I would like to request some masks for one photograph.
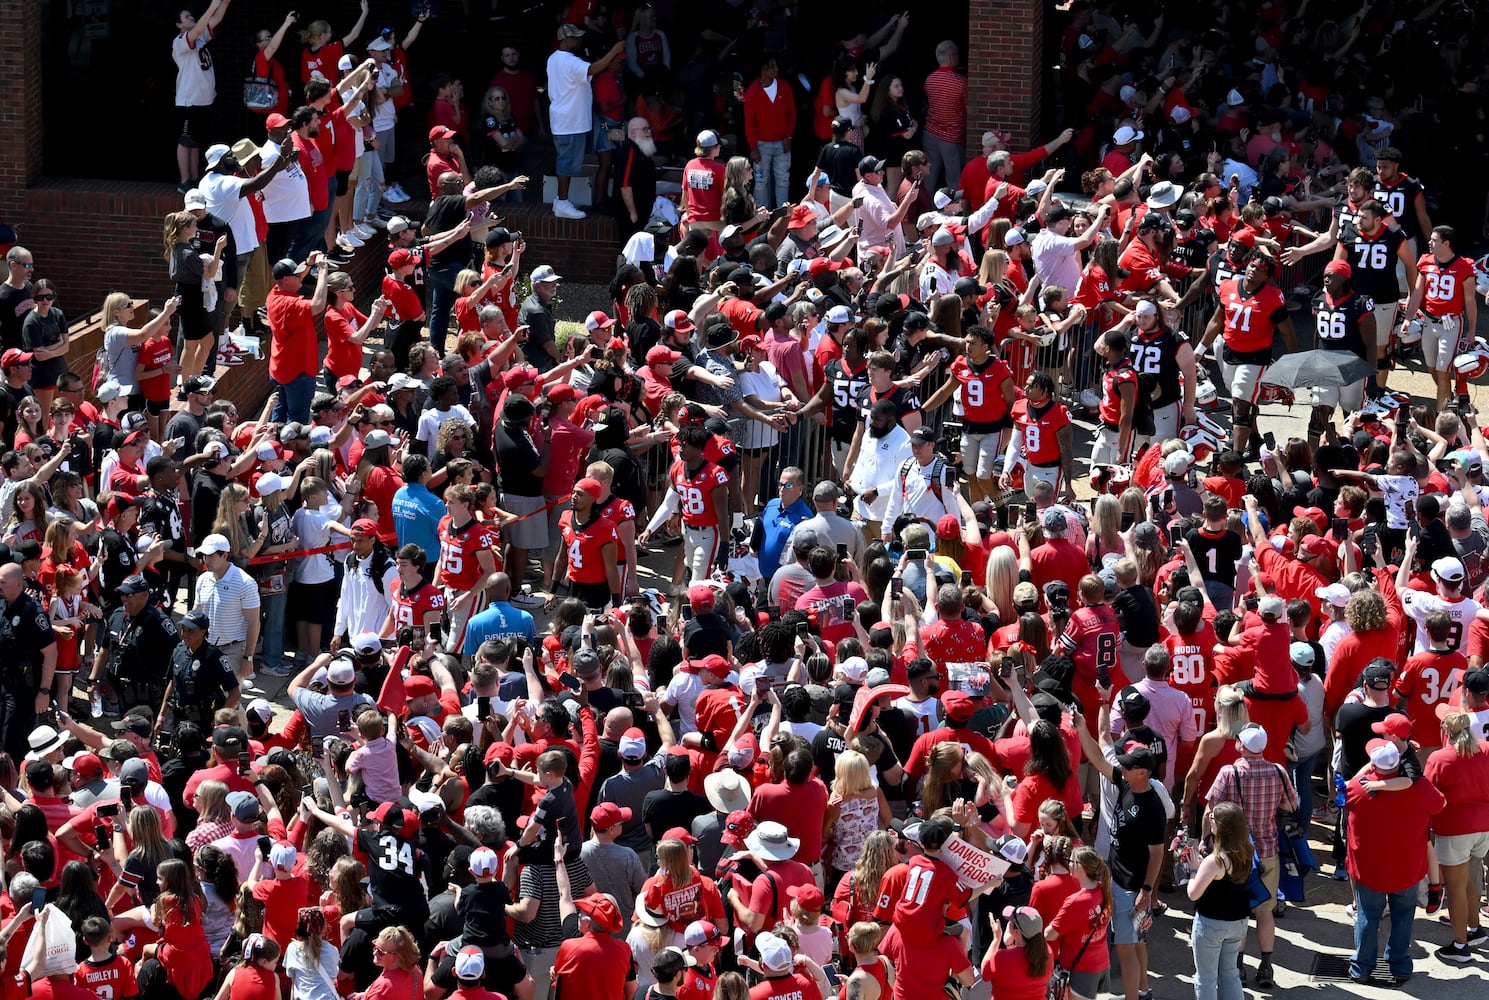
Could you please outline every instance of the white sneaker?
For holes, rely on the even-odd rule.
[[[558,200],[553,203],[553,212],[556,217],[571,220],[581,220],[587,218],[587,214],[576,207],[569,200]]]
[[[365,226],[374,230],[374,235],[376,230],[381,230],[386,229],[386,221],[375,215],[360,221],[358,226]]]
[[[364,222],[358,221],[350,231],[360,238],[365,242],[370,240],[377,235],[377,230]]]
[[[365,245],[365,240],[353,231],[349,230],[340,234],[337,239],[337,242],[353,248],[359,248]]]

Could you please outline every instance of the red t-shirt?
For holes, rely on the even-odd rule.
[[[749,910],[764,917],[760,931],[771,930],[789,910],[791,900],[787,890],[793,886],[816,885],[815,877],[809,867],[799,859],[780,862],[771,862],[766,873],[756,877],[751,885],[749,901]],[[778,908],[772,912],[773,893]],[[799,848],[798,859],[808,857]],[[816,862],[816,855],[809,859]]]
[[[295,293],[288,293],[275,286],[269,293],[266,305],[269,325],[272,332],[269,363],[270,379],[282,384],[291,382],[300,375],[315,375],[319,367],[319,356],[315,320],[310,301]]]
[[[809,865],[819,860],[822,852],[822,818],[827,812],[828,794],[825,786],[819,779],[811,778],[804,785],[791,785],[785,782],[762,785],[754,791],[748,810],[758,824],[767,821],[774,821],[784,825],[790,836],[801,840],[795,859]]]
[[[648,879],[643,887],[642,896],[649,908],[665,912],[671,928],[679,933],[685,931],[689,923],[703,919],[709,920],[718,925],[725,919],[721,895],[714,881],[699,874],[692,868],[693,879],[681,888],[675,887],[666,872],[658,872]]]
[[[1442,792],[1447,804],[1432,822],[1432,831],[1440,836],[1449,836],[1479,833],[1489,828],[1489,743],[1479,740],[1477,753],[1471,756],[1460,756],[1452,746],[1442,747],[1431,754],[1423,768],[1424,777]]]
[[[579,937],[566,940],[561,944],[553,964],[553,975],[562,985],[562,994],[565,1000],[613,1000],[624,985],[633,961],[631,950],[626,943],[594,929]]]
[[[287,949],[294,936],[299,909],[309,904],[308,891],[308,881],[303,877],[293,875],[287,878],[266,879],[255,884],[253,891],[254,898],[264,903],[263,933],[283,949]]]
[[[1429,780],[1417,780],[1404,790],[1370,794],[1357,781],[1350,780],[1345,787],[1350,818],[1347,828],[1347,871],[1356,882],[1380,893],[1402,892],[1417,885],[1427,873],[1427,833],[1433,817],[1444,810],[1446,802],[1443,792]],[[1367,780],[1397,776],[1377,774],[1372,766],[1363,773]]]
[[[1036,882],[1031,893],[1029,905],[1041,914],[1046,926],[1050,925],[1067,899],[1080,890],[1079,882],[1072,873],[1049,874]]]
[[[1051,924],[1059,934],[1059,940],[1052,949],[1054,959],[1063,967],[1075,972],[1097,972],[1108,969],[1110,962],[1106,940],[1106,930],[1112,915],[1105,911],[1101,888],[1097,886],[1090,889],[1079,890],[1068,896],[1061,905]]]
[[[363,497],[373,503],[378,511],[378,536],[383,543],[390,546],[397,546],[396,526],[392,515],[391,502],[395,493],[405,485],[400,473],[391,467],[378,466],[371,469],[363,488]]]
[[[750,988],[749,994],[750,1000],[822,1000],[820,990],[811,977],[799,972],[792,972],[782,977],[765,979]]]
[[[984,961],[981,970],[982,978],[991,985],[993,993],[1001,1000],[1042,1000],[1046,995],[1050,971],[1047,963],[1044,974],[1036,976],[1030,973],[1026,956],[1022,948],[1001,947]]]
[[[1060,799],[1065,806],[1068,815],[1075,816],[1080,814],[1084,804],[1081,787],[1076,775],[1073,759],[1071,773],[1063,787],[1058,787],[1043,773],[1023,776],[1013,794],[1013,822],[1021,824],[1028,824],[1031,829],[1038,827],[1040,806],[1048,799]]]
[[[316,139],[304,139],[297,133],[292,133],[292,141],[299,154],[298,164],[305,174],[312,208],[316,212],[325,209],[329,203],[329,191],[328,180],[329,166],[320,145]],[[331,127],[329,123],[322,123],[322,135],[329,131]]]
[[[988,642],[982,627],[979,623],[963,619],[957,619],[953,621],[939,620],[921,629],[921,635],[926,657],[932,660],[941,678],[943,688],[947,686],[948,678],[947,663],[973,663],[982,660]]]
[[[137,373],[153,369],[161,369],[175,360],[171,339],[167,333],[145,340],[140,349],[136,364]],[[162,370],[155,374],[137,380],[136,387],[146,400],[154,402],[168,401],[170,397],[170,377]]]
[[[303,49],[301,55],[301,82],[307,83],[317,74],[328,81],[335,81],[338,76],[337,66],[341,58],[345,53],[341,40],[333,40],[324,44],[317,50]]]
[[[74,975],[74,983],[96,996],[98,1000],[122,1000],[137,996],[139,992],[133,969],[133,964],[125,957],[114,954],[106,962],[96,963],[90,958],[80,963]]]
[[[328,348],[324,367],[338,377],[358,374],[362,366],[362,348],[349,340],[367,320],[367,316],[359,311],[351,302],[341,307],[329,307],[324,315],[328,341]]]
[[[725,166],[720,160],[696,157],[687,163],[684,169],[683,184],[687,200],[687,221],[717,222],[721,220],[722,197],[725,184]]]
[[[390,305],[386,315],[391,323],[396,323],[408,320],[416,320],[423,317],[424,311],[422,300],[416,290],[390,273],[382,278],[381,288],[383,297],[389,300]]]
[[[913,945],[904,938],[898,927],[892,927],[885,935],[880,945],[880,953],[890,960],[896,971],[891,996],[893,1000],[940,1000],[946,996],[944,988],[947,978],[962,973],[972,965],[961,939],[942,934],[923,945]]]

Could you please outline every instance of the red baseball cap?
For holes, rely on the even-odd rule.
[[[603,931],[608,934],[618,931],[622,926],[620,914],[616,902],[599,892],[575,901],[574,906],[581,912],[589,916],[594,923]]]
[[[498,760],[504,765],[511,765],[514,755],[514,749],[510,744],[503,742],[491,743],[485,752],[484,763],[488,766]]]
[[[1412,730],[1412,724],[1408,715],[1398,713],[1389,716],[1372,724],[1372,732],[1397,739],[1406,740],[1410,738]]]
[[[428,132],[428,139],[432,142],[439,139],[451,139],[456,137],[457,133],[453,130],[444,126],[436,125]]]
[[[435,684],[431,678],[423,675],[413,675],[404,682],[405,693],[408,698],[416,698],[435,694]]]
[[[966,721],[970,719],[975,709],[975,703],[973,699],[968,693],[961,691],[951,691],[941,697],[942,704],[948,718],[958,721]]]
[[[370,536],[378,534],[378,526],[376,522],[369,518],[359,518],[352,523],[351,530],[354,535]]]
[[[841,270],[850,265],[845,261],[834,261],[826,257],[817,257],[810,260],[808,267],[808,274],[815,277],[828,272]]]
[[[574,401],[580,398],[579,392],[573,385],[566,383],[561,383],[550,388],[546,394],[547,398],[554,404]]]
[[[806,911],[819,911],[823,909],[826,901],[823,892],[813,883],[788,886],[787,895],[793,899]]]
[[[647,365],[669,365],[675,362],[681,357],[680,353],[664,345],[656,345],[649,349],[645,357]]]
[[[697,584],[689,587],[687,594],[689,604],[695,612],[705,607],[713,607],[716,602],[714,591],[711,587],[705,584]]]
[[[284,114],[277,113],[271,113],[266,117],[265,124],[266,129],[270,130],[285,127],[289,125],[289,120]]]
[[[792,209],[787,228],[789,230],[803,228],[816,220],[816,214],[807,205],[797,205]]]
[[[755,823],[751,814],[745,810],[736,810],[728,814],[721,836],[722,842],[727,845],[736,846],[742,845],[746,837],[753,831]]]
[[[674,839],[680,841],[686,845],[691,846],[697,842],[697,838],[681,827],[674,827],[665,831],[661,839],[664,840]]]
[[[1292,514],[1296,517],[1308,517],[1314,524],[1318,532],[1322,533],[1329,528],[1329,516],[1319,507],[1310,507],[1294,506]]]
[[[584,323],[586,330],[592,332],[613,327],[616,322],[615,318],[611,317],[601,310],[595,310],[590,313]]]
[[[593,827],[597,830],[607,830],[616,825],[630,820],[634,812],[628,808],[619,806],[612,802],[603,802],[592,810],[590,814],[590,820]]]
[[[414,255],[406,249],[399,248],[390,253],[387,262],[389,268],[396,270],[413,263],[414,259]]]

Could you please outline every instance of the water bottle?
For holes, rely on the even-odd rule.
[[[90,695],[90,716],[95,719],[102,717],[103,713],[103,700],[98,689],[94,688]]]

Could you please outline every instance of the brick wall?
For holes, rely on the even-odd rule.
[[[0,23],[5,25],[4,39],[0,44],[0,78],[6,97],[0,104],[0,212],[13,224],[20,214],[22,196],[28,185],[41,175],[42,166],[41,29],[40,4],[33,0],[0,0]]]
[[[615,273],[618,256],[624,242],[614,219],[593,213],[583,221],[559,220],[553,216],[550,206],[539,204],[511,204],[502,206],[506,216],[505,227],[522,231],[529,245],[522,262],[526,270],[544,263],[550,264],[569,282],[608,284]]]
[[[1011,132],[1010,150],[1030,149],[1041,137],[1044,46],[1044,0],[969,0],[969,44],[965,64],[969,79],[969,100],[967,146],[973,152],[980,150],[981,132],[994,127]]]

